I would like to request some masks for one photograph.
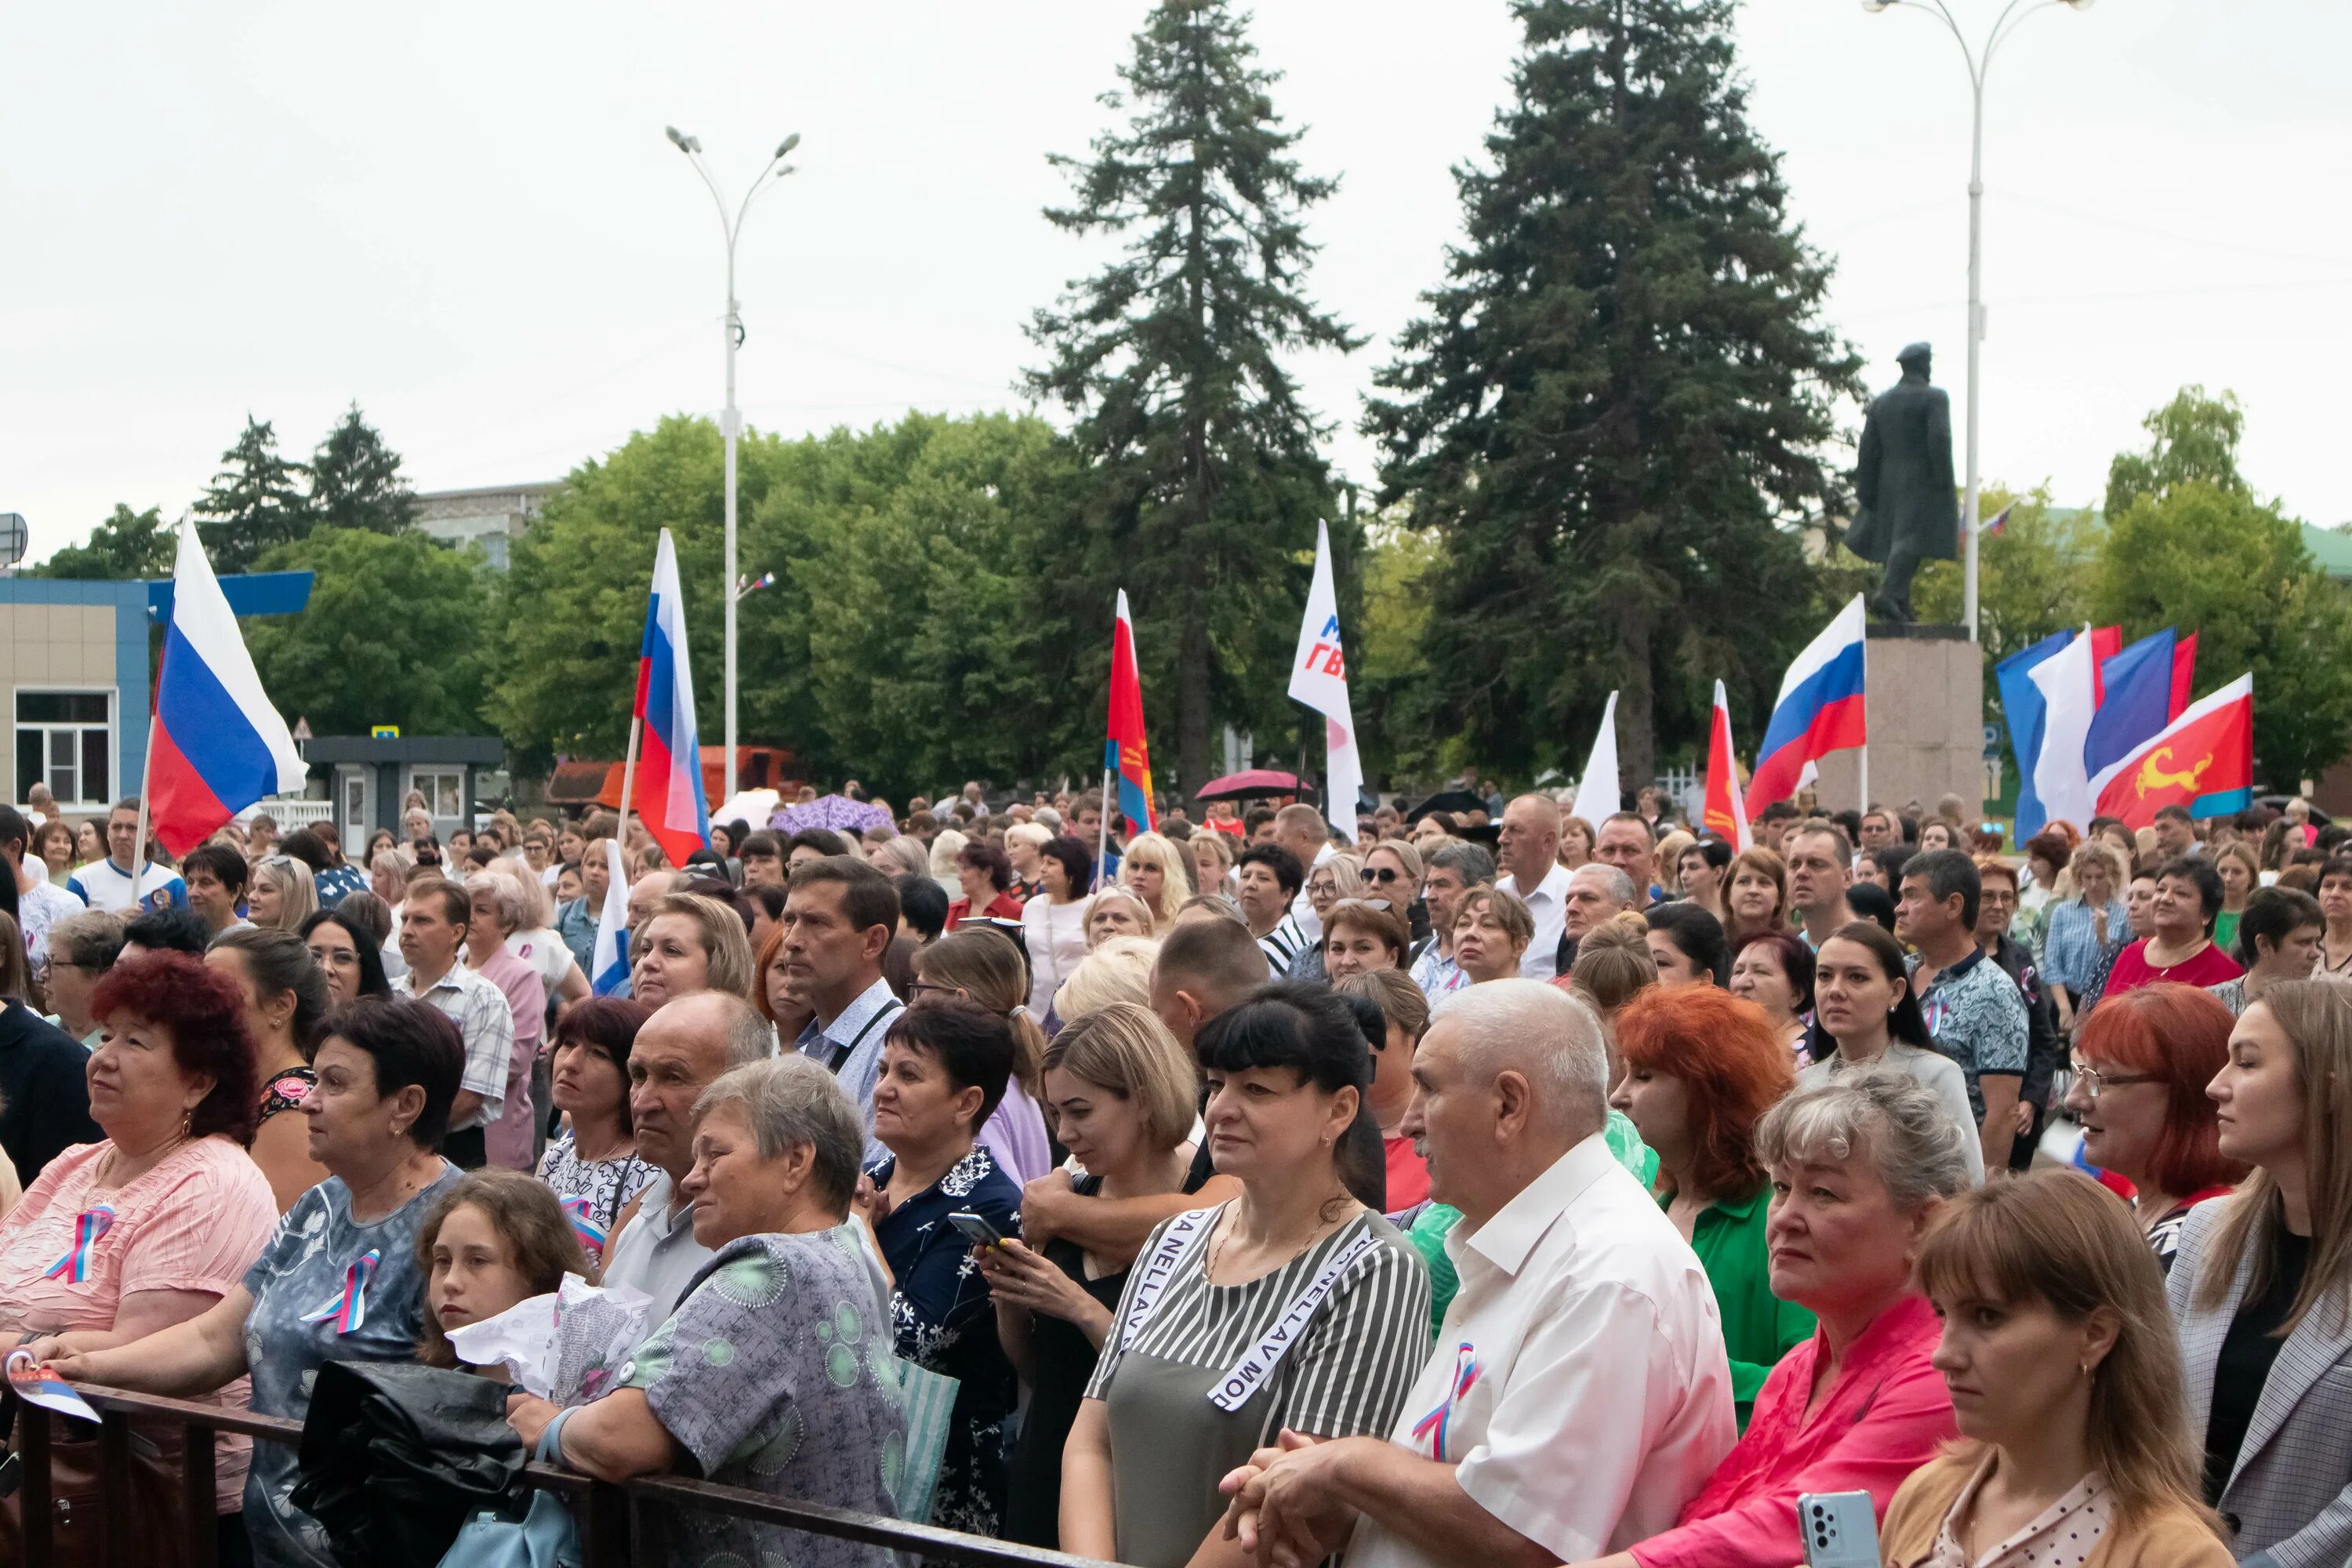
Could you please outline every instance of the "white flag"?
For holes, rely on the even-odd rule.
[[[1614,718],[1618,693],[1612,689],[1607,700],[1600,727],[1584,771],[1580,777],[1577,793],[1569,816],[1588,823],[1597,835],[1604,819],[1622,810]]]
[[[1350,845],[1357,841],[1357,805],[1362,784],[1362,770],[1352,718],[1327,525],[1318,521],[1318,553],[1288,687],[1288,696],[1325,716],[1328,756],[1325,784],[1326,816]]]
[[[2034,765],[2033,783],[2049,821],[2065,820],[2084,830],[2095,812],[2095,798],[2085,761],[2085,743],[2096,706],[2092,641],[2088,626],[2066,647],[2033,668],[2028,677],[2044,696],[2043,744]]]

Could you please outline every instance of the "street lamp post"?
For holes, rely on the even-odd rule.
[[[724,321],[725,401],[721,423],[724,451],[724,619],[723,640],[724,688],[725,797],[731,799],[738,792],[738,600],[737,560],[738,551],[737,449],[740,423],[736,402],[736,354],[744,335],[735,286],[736,251],[744,219],[752,202],[768,186],[771,170],[780,178],[793,173],[793,167],[782,162],[801,142],[797,132],[785,137],[730,217],[727,203],[702,161],[699,139],[667,126],[667,137],[688,156],[713,196],[721,221],[727,258],[727,297]]]
[[[2087,11],[2094,0],[2009,0],[1979,48],[1973,48],[1944,0],[1863,0],[1864,10],[1874,15],[1897,6],[1932,12],[1942,19],[1961,48],[1969,73],[1973,100],[1969,199],[1969,291],[1967,348],[1964,595],[1966,622],[1971,641],[1979,639],[1979,378],[1980,345],[1984,336],[1985,316],[1981,289],[1982,165],[1985,80],[1993,56],[2030,15],[2059,5]]]

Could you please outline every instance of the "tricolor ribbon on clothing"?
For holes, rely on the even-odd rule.
[[[370,1249],[346,1269],[343,1287],[336,1297],[316,1310],[303,1315],[299,1321],[306,1323],[330,1322],[338,1335],[349,1334],[362,1328],[365,1319],[365,1292],[368,1285],[381,1262],[380,1250]]]
[[[562,1200],[562,1206],[576,1235],[593,1258],[601,1257],[608,1240],[607,1231],[593,1218],[593,1200],[586,1195],[566,1197]]]
[[[70,1284],[80,1284],[88,1279],[94,1244],[111,1226],[116,1212],[109,1205],[101,1204],[82,1212],[75,1220],[72,1246],[44,1272],[43,1279],[61,1279]]]
[[[1445,1447],[1452,1412],[1475,1384],[1479,1371],[1473,1344],[1465,1341],[1458,1345],[1454,1376],[1441,1403],[1417,1421],[1411,1430],[1414,1439],[1430,1438],[1430,1457],[1442,1462],[1445,1459]]]

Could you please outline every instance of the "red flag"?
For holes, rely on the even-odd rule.
[[[2102,771],[2091,783],[2098,814],[2116,816],[2132,830],[2153,825],[2158,811],[2169,805],[2185,805],[2198,818],[2223,816],[2245,809],[2252,801],[2252,681],[2249,674],[2194,704],[2144,744]]]
[[[1118,810],[1143,831],[1156,831],[1155,804],[1151,785],[1139,680],[1131,620],[1124,590],[1119,591],[1117,602],[1105,761],[1106,771],[1115,776]]]
[[[2123,645],[2122,628],[2118,626],[2095,628],[2090,632],[2095,706],[2104,703],[2105,696],[2103,671],[2105,664],[2121,651]]]
[[[2173,657],[2168,720],[2178,720],[2189,706],[2193,685],[2199,634],[2192,632],[2176,642]]]
[[[1734,754],[1725,684],[1716,681],[1703,811],[1704,828],[1730,842],[1738,853],[1751,847],[1751,830],[1742,799]]]

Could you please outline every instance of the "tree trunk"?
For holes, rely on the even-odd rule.
[[[1656,781],[1654,706],[1651,608],[1637,582],[1619,595],[1617,619],[1619,651],[1624,672],[1621,679],[1618,721],[1622,797],[1630,803],[1638,798],[1638,792]]]

